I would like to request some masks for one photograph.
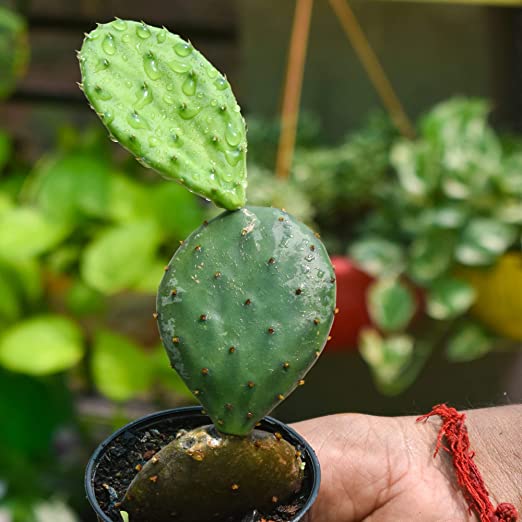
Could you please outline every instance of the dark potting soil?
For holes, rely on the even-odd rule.
[[[163,420],[160,426],[129,430],[113,441],[105,450],[96,469],[94,477],[94,487],[97,501],[105,514],[115,522],[122,522],[119,505],[123,498],[127,489],[134,477],[148,460],[163,447],[175,439],[180,429],[178,419],[174,422]],[[297,514],[306,502],[305,495],[297,493],[290,503],[278,506],[270,513],[262,513],[254,509],[239,520],[231,518],[222,522],[288,522]],[[305,467],[305,476],[302,489],[306,491],[306,486],[310,479],[308,471]],[[186,429],[191,429],[196,426],[187,426]]]

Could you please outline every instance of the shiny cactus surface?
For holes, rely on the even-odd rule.
[[[199,228],[182,244],[169,263],[157,294],[157,317],[160,333],[172,364],[207,411],[218,429],[224,433],[244,435],[250,432],[258,421],[289,395],[298,386],[323,349],[333,320],[335,304],[335,277],[329,257],[319,238],[307,227],[280,209],[260,207],[247,207],[234,212],[225,212]]]
[[[286,501],[300,489],[303,477],[303,462],[298,451],[285,440],[271,433],[256,430],[246,438],[220,434],[212,426],[199,428],[182,434],[151,458],[134,479],[128,489],[123,505],[130,515],[130,522],[204,522],[230,520],[231,515],[239,519],[254,508],[270,512],[277,505]]]
[[[155,169],[164,176],[184,184],[188,189],[214,201],[217,205],[230,210],[242,207],[245,203],[246,175],[246,135],[245,124],[238,105],[227,80],[211,63],[188,42],[164,28],[153,27],[143,23],[118,19],[109,23],[100,25],[87,35],[78,56],[82,75],[82,88],[91,105],[110,132],[111,137],[133,153],[140,162]]]

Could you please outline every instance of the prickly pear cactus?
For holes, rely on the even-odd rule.
[[[191,190],[212,200],[219,206],[232,210],[244,206],[246,183],[246,129],[240,110],[227,80],[192,45],[166,30],[131,21],[118,20],[100,25],[85,38],[79,57],[82,76],[82,88],[91,105],[115,139],[136,156],[139,161],[153,168],[166,177],[177,180]]]
[[[29,49],[26,25],[23,19],[19,16],[6,8],[0,6],[0,99],[7,97],[15,87],[16,82],[23,73],[26,67],[29,55]]]
[[[193,233],[176,252],[168,266],[157,295],[157,310],[160,333],[172,364],[204,407],[219,430],[224,433],[239,435],[249,433],[258,421],[297,387],[324,347],[333,320],[335,304],[335,281],[333,269],[323,244],[310,229],[279,209],[260,207],[247,207],[235,212],[225,212]]]
[[[298,451],[291,444],[271,433],[255,430],[249,437],[238,437],[219,434],[214,427],[206,426],[182,434],[150,459],[133,480],[127,491],[123,506],[130,516],[130,522],[178,522],[204,522],[229,520],[232,515],[236,521],[254,509],[270,512],[277,505],[283,503],[301,488],[303,476],[303,462]]]

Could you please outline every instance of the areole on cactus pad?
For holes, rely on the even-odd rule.
[[[82,76],[82,88],[91,105],[110,132],[113,138],[134,154],[140,162],[153,168],[166,177],[182,183],[189,189],[213,201],[219,206],[231,210],[244,206],[246,185],[246,129],[239,107],[226,78],[200,53],[188,42],[162,28],[156,28],[141,22],[118,20],[100,25],[86,37],[78,55]]]
[[[228,434],[244,435],[250,432],[258,421],[298,386],[323,349],[333,321],[335,305],[335,279],[332,265],[323,244],[310,229],[279,209],[260,207],[247,207],[235,212],[225,212],[193,233],[173,256],[158,291],[157,306],[159,330],[172,364],[205,408],[219,430]]]

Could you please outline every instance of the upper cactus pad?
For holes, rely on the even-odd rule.
[[[173,256],[158,291],[157,308],[160,333],[172,364],[205,408],[216,426],[222,432],[237,435],[247,434],[256,423],[295,388],[315,361],[325,344],[333,319],[335,304],[335,280],[332,266],[323,244],[310,229],[279,209],[259,207],[247,207],[235,212],[225,212],[193,233]]]
[[[240,110],[227,80],[188,42],[162,28],[151,27],[142,22],[118,20],[100,25],[86,36],[79,56],[84,92],[93,107],[114,138],[135,155],[139,161],[153,168],[168,178],[172,178],[184,184],[187,188],[212,200],[218,205],[230,210],[244,206],[246,183],[246,129]]]

